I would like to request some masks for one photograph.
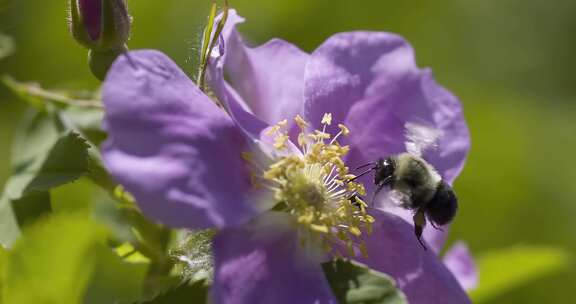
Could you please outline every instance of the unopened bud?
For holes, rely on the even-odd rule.
[[[127,9],[126,0],[70,0],[70,30],[74,38],[81,44],[90,49],[102,50],[106,50],[122,48],[128,39],[130,30],[130,19]]]

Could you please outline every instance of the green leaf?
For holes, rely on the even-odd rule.
[[[30,159],[22,166],[17,168],[15,173],[8,182],[5,191],[6,195],[11,198],[16,199],[21,197],[28,193],[35,191],[44,191],[76,180],[86,173],[88,169],[88,150],[89,146],[83,138],[76,132],[70,131],[58,137],[47,153],[43,155],[43,151],[39,150],[36,156]]]
[[[17,199],[11,199],[3,195],[0,199],[0,242],[3,246],[10,247],[19,236],[21,232],[21,227],[31,224],[38,218],[49,213],[51,211],[50,196],[48,192],[36,192]]]
[[[88,156],[88,144],[76,132],[70,131],[62,133],[61,128],[56,117],[38,112],[28,117],[25,127],[18,133],[14,147],[13,168],[13,174],[5,186],[0,202],[0,242],[6,246],[10,246],[19,235],[22,227],[32,222],[37,218],[51,211],[49,192],[50,189],[76,180],[87,172],[89,167]]]
[[[62,131],[58,124],[55,116],[35,111],[29,111],[24,117],[20,125],[16,130],[15,138],[12,149],[12,170],[17,171],[21,170],[32,163],[37,161],[47,154],[58,138]]]
[[[0,34],[0,60],[5,58],[13,54],[15,50],[15,47],[14,42],[12,38],[1,33]]]
[[[357,262],[338,259],[325,263],[322,266],[328,281],[339,302],[347,304],[356,303],[387,304],[398,304],[407,303],[406,299],[403,293],[397,288],[393,279],[385,274],[370,269],[366,266]]]
[[[3,296],[4,274],[5,265],[8,252],[4,248],[3,246],[0,246],[0,303],[2,303]]]
[[[94,215],[98,220],[104,223],[113,230],[117,242],[129,242],[139,246],[137,250],[147,257],[158,263],[167,263],[168,258],[166,254],[168,244],[171,237],[170,231],[161,225],[152,222],[147,219],[135,208],[124,206],[120,206],[111,202],[103,201],[95,206]]]
[[[471,292],[471,296],[475,303],[486,302],[513,289],[517,288],[531,281],[560,271],[567,268],[572,261],[569,253],[563,250],[558,248],[540,246],[516,246],[510,248],[489,252],[482,255],[477,259],[480,271],[480,278],[479,287]]]
[[[199,281],[192,284],[182,284],[164,293],[152,300],[144,303],[149,304],[174,304],[201,303],[206,303],[208,298],[208,287],[203,281]]]
[[[4,260],[3,293],[4,303],[111,303],[132,303],[139,300],[143,292],[144,280],[148,270],[148,263],[132,263],[125,261],[104,244],[107,233],[104,227],[81,214],[56,214],[26,230]]]
[[[106,138],[106,134],[101,128],[104,115],[102,109],[94,108],[69,107],[62,110],[61,113],[63,119],[67,119],[74,128],[76,130],[82,133],[82,135],[95,145],[99,145]]]
[[[84,297],[84,303],[88,304],[113,303],[133,303],[140,299],[143,291],[143,284],[148,270],[149,264],[145,262],[131,263],[124,261],[116,254],[108,248],[99,245],[96,249],[97,258],[95,264],[95,270]]]
[[[36,112],[27,117],[24,125],[17,134],[13,152],[13,175],[8,182],[5,191],[9,198],[17,199],[32,191],[45,191],[57,186],[74,181],[86,173],[89,165],[88,154],[89,145],[76,131],[67,131],[60,121],[57,115]]]
[[[41,191],[39,192],[33,192],[26,195],[18,199],[10,200],[14,214],[18,222],[19,226],[25,226],[31,224],[38,218],[43,215],[47,215],[51,212],[50,197],[50,193],[46,191]]]
[[[93,272],[97,255],[95,249],[105,236],[105,231],[93,222],[86,218],[71,214],[58,214],[38,223],[23,232],[22,237],[17,240],[13,248],[9,253],[5,261],[3,295],[3,303],[59,303],[63,304],[72,303],[79,303]]]
[[[12,206],[12,201],[4,195],[0,197],[0,243],[2,246],[9,247],[17,239],[21,232],[16,215]]]
[[[93,214],[95,199],[95,190],[92,183],[87,179],[83,177],[73,183],[69,183],[50,190],[52,212],[68,212],[89,214]]]
[[[94,147],[88,150],[89,155],[88,162],[88,174],[85,176],[95,184],[107,192],[114,197],[114,193],[118,186],[110,175],[104,167],[99,151]]]

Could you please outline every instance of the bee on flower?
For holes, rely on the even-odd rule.
[[[447,183],[452,183],[461,170],[469,148],[469,136],[459,100],[435,82],[430,71],[416,66],[412,49],[404,39],[394,34],[377,32],[354,32],[335,34],[309,55],[284,40],[275,39],[257,48],[247,47],[235,26],[244,20],[231,10],[216,49],[210,54],[207,70],[207,90],[200,90],[168,56],[153,50],[133,51],[120,57],[112,66],[104,83],[103,96],[109,137],[103,149],[104,160],[109,171],[134,197],[146,216],[170,226],[192,229],[218,228],[213,244],[215,272],[210,294],[214,303],[336,303],[336,299],[322,272],[321,264],[336,255],[357,261],[393,277],[411,303],[470,303],[458,275],[473,276],[473,265],[464,258],[453,274],[438,257],[446,231],[426,230],[423,237],[431,250],[423,251],[414,235],[411,222],[403,219],[402,211],[380,208],[381,204],[370,205],[360,198],[376,190],[366,175],[358,179],[351,169],[380,157],[405,152],[406,125],[414,122],[432,127],[442,134],[434,148],[424,155]]]

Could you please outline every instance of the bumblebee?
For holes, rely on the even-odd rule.
[[[458,207],[458,201],[455,193],[449,184],[444,181],[434,167],[422,158],[421,154],[424,148],[434,142],[438,134],[418,126],[408,126],[410,132],[407,137],[411,140],[407,143],[407,152],[393,155],[379,159],[375,162],[362,165],[356,169],[371,167],[354,178],[355,179],[374,171],[374,184],[376,188],[373,196],[373,200],[384,187],[388,187],[397,198],[401,207],[413,211],[414,232],[420,244],[426,249],[422,239],[422,233],[428,221],[436,229],[451,222],[455,217]]]

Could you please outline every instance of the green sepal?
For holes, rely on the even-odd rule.
[[[387,275],[377,271],[369,269],[367,266],[357,262],[339,259],[335,259],[322,265],[326,277],[339,303],[344,304],[358,304],[362,303],[379,304],[403,304],[407,303],[406,296],[397,288],[393,279]]]
[[[175,244],[171,247],[170,254],[176,261],[173,272],[177,273],[186,281],[192,282],[203,281],[208,283],[212,283],[214,274],[214,260],[212,246],[212,242],[215,235],[216,231],[212,229],[192,231],[178,231]]]
[[[209,47],[212,30],[213,30],[214,22],[217,12],[217,7],[216,3],[213,3],[208,18],[206,27],[204,29],[202,39],[202,46],[200,54],[200,61],[198,73],[197,78],[197,83],[200,89],[203,89],[204,79],[207,66],[208,62],[209,52],[210,51]]]
[[[104,50],[99,50],[93,49],[89,50],[88,55],[88,61],[90,69],[93,75],[103,82],[109,69],[118,56],[127,51],[123,47],[121,48],[116,48]]]
[[[128,40],[130,32],[130,18],[125,0],[102,0],[102,11],[101,34],[97,46],[90,49],[104,51],[115,49],[122,49]]]
[[[79,9],[78,0],[69,0],[70,6],[70,15],[69,19],[70,25],[70,31],[75,40],[79,43],[87,48],[91,48],[95,43],[90,37],[84,25],[83,19]]]
[[[215,18],[216,18],[217,8],[216,3],[213,3],[210,13],[208,17],[208,22],[204,30],[203,34],[202,45],[202,49],[200,55],[200,62],[197,79],[197,84],[200,89],[204,91],[204,84],[205,80],[206,72],[211,51],[216,45],[218,41],[218,38],[222,31],[224,27],[228,17],[228,3],[229,2],[225,1],[222,16],[214,30],[214,26]]]

